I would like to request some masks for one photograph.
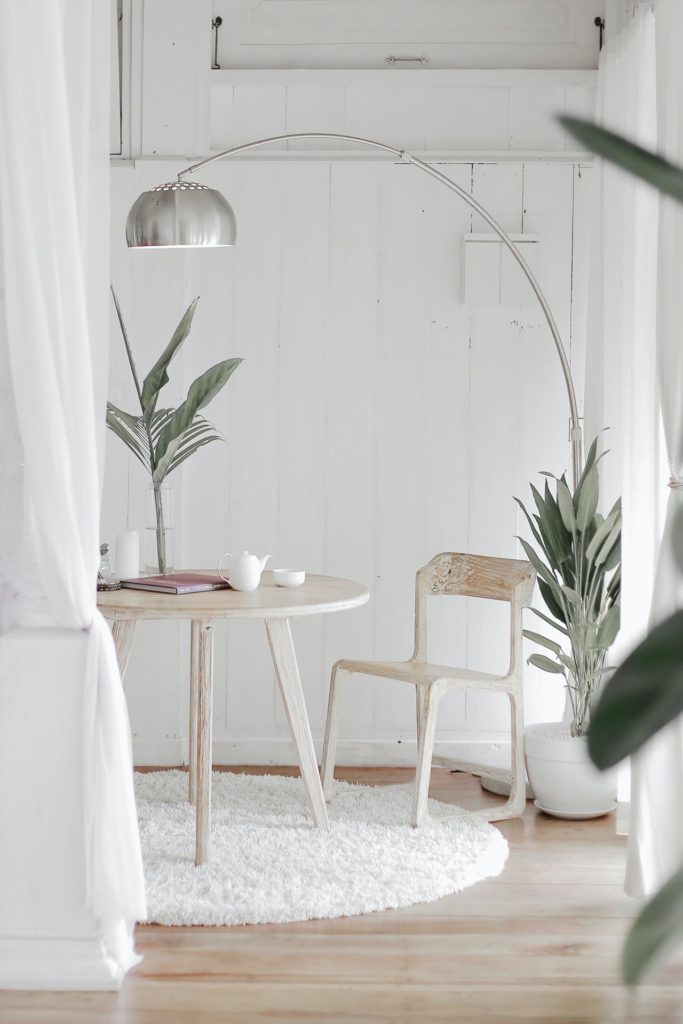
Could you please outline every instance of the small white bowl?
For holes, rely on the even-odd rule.
[[[305,580],[305,571],[301,570],[287,569],[274,569],[272,573],[275,584],[284,587],[296,587],[302,585]]]

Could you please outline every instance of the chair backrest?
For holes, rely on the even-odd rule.
[[[416,583],[415,659],[426,660],[426,598],[430,596],[455,595],[510,602],[511,606],[511,639],[514,662],[521,644],[521,609],[530,605],[536,581],[536,572],[529,561],[449,552],[444,552],[437,555],[417,572]]]

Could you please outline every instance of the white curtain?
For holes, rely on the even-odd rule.
[[[88,905],[98,919],[110,954],[125,970],[134,960],[132,933],[134,922],[145,916],[144,885],[133,792],[130,731],[110,630],[96,609],[95,582],[99,556],[100,480],[106,370],[109,203],[108,154],[110,5],[94,0],[34,0],[30,3],[0,0],[0,230],[4,256],[5,326],[21,453],[10,461],[17,545],[0,560],[1,627],[51,625],[87,632],[89,639],[88,673],[83,681],[86,884]]]
[[[657,363],[661,409],[670,481],[665,523],[654,583],[651,621],[654,625],[683,605],[682,579],[672,552],[672,531],[675,515],[683,507],[683,299],[681,281],[683,266],[683,210],[672,201],[662,198],[659,209],[658,294],[657,323]],[[657,735],[633,760],[631,827],[626,890],[633,895],[647,895],[659,887],[683,862],[683,720],[679,720]],[[655,6],[656,30],[657,108],[658,148],[674,161],[683,164],[683,70],[679,48],[683,39],[683,11],[680,0],[663,0]]]
[[[658,200],[654,191],[610,165],[596,160],[594,183],[595,213],[592,238],[585,387],[585,428],[587,443],[602,430],[601,447],[610,451],[601,462],[602,499],[608,508],[620,494],[623,502],[621,631],[609,660],[616,665],[643,637],[647,629],[661,523],[661,468],[655,346],[657,310],[657,232]],[[628,27],[606,45],[600,57],[597,116],[599,122],[648,146],[656,146],[655,22],[651,10],[641,10]],[[622,769],[619,785],[620,812],[618,826],[621,832],[628,828],[629,773]]]

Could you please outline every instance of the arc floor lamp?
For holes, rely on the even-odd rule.
[[[231,206],[220,192],[199,183],[185,180],[187,176],[212,163],[269,144],[300,139],[338,140],[381,150],[418,168],[455,193],[484,219],[515,258],[537,298],[550,330],[564,376],[569,403],[573,482],[576,487],[582,468],[582,434],[575,391],[567,355],[549,304],[538,282],[520,250],[492,215],[468,193],[440,171],[409,153],[376,141],[342,134],[314,132],[310,133],[291,133],[258,140],[220,152],[179,171],[177,181],[160,185],[140,195],[129,212],[126,225],[127,245],[132,248],[214,247],[235,245],[236,241],[236,218]]]

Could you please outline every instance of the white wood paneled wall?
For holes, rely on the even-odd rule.
[[[563,470],[568,461],[566,396],[551,338],[535,307],[528,303],[467,307],[463,300],[463,235],[485,227],[450,193],[412,167],[380,161],[283,159],[220,163],[206,169],[201,179],[222,189],[237,211],[240,244],[232,250],[155,253],[126,251],[121,234],[128,207],[140,190],[176,174],[175,161],[145,161],[113,167],[113,274],[141,368],[147,370],[193,296],[201,295],[192,335],[173,367],[167,400],[179,401],[193,377],[218,359],[238,354],[246,360],[208,413],[228,442],[202,451],[176,474],[181,565],[211,567],[224,551],[245,548],[274,554],[274,563],[357,578],[372,587],[372,602],[363,609],[294,626],[314,736],[320,741],[330,665],[340,656],[404,658],[411,654],[415,570],[443,548],[517,557],[521,523],[511,496],[528,494],[527,483],[541,469]],[[507,230],[539,236],[541,280],[568,345],[581,393],[588,169],[576,163],[512,162],[494,164],[453,163],[443,169],[493,211]],[[282,763],[292,758],[261,624],[242,622],[216,632],[215,749],[217,761]],[[188,636],[178,625],[141,624],[126,683],[138,762],[176,764],[187,745]],[[396,762],[414,757],[413,693],[365,679],[346,695],[340,752],[341,760]],[[442,597],[433,607],[434,659],[456,658],[490,671],[502,667],[508,629],[499,607]],[[483,756],[497,761],[507,736],[506,706],[491,695],[467,695],[445,702],[438,733],[442,751],[484,744]],[[116,439],[109,437],[102,538],[144,525],[144,475]],[[556,716],[562,697],[550,680],[528,671],[527,720]],[[111,398],[132,410],[135,401],[120,340],[112,325]]]

